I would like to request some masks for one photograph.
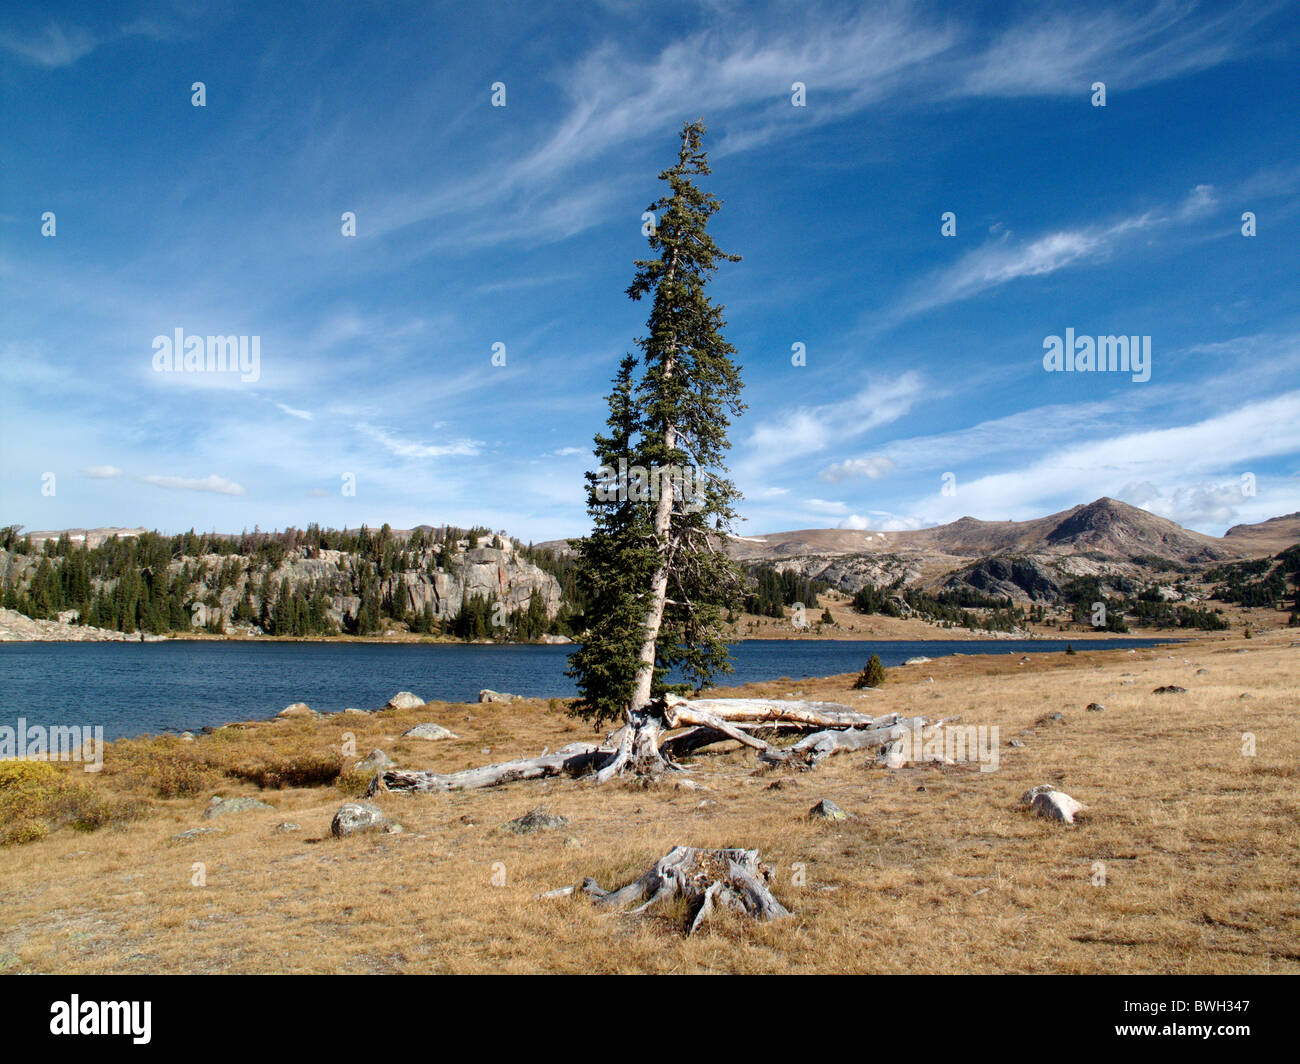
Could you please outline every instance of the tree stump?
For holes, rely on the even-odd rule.
[[[617,890],[603,891],[590,876],[583,884],[583,892],[594,899],[599,908],[638,916],[657,903],[682,898],[688,903],[690,914],[684,931],[691,935],[717,909],[727,909],[743,913],[757,920],[766,921],[791,915],[768,888],[769,872],[760,865],[758,850],[730,849],[707,850],[677,846],[634,881]]]

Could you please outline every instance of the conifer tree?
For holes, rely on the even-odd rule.
[[[638,262],[628,297],[652,300],[646,335],[636,341],[642,355],[625,358],[610,397],[609,433],[596,436],[595,449],[600,464],[618,470],[618,458],[651,474],[615,484],[612,500],[607,470],[588,475],[588,501],[594,532],[580,544],[579,576],[590,595],[581,647],[570,659],[580,692],[574,711],[600,721],[621,712],[629,724],[619,755],[601,771],[604,778],[629,770],[654,773],[664,764],[657,751],[656,699],[664,693],[667,673],[675,667],[697,688],[730,667],[722,634],[723,615],[739,599],[740,573],[722,546],[738,495],[723,466],[730,418],[741,412],[739,367],[730,358],[736,351],[723,337],[722,307],[712,304],[705,289],[721,261],[739,261],[716,246],[706,227],[721,203],[695,183],[710,172],[702,141],[705,128],[699,121],[684,125],[677,164],[659,175],[668,190],[649,207],[658,220],[648,236],[652,257]]]

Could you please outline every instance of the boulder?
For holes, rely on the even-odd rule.
[[[277,718],[314,717],[319,715],[306,704],[301,702],[296,702],[286,707],[277,714]]]
[[[547,807],[538,807],[515,819],[502,825],[500,830],[513,834],[520,835],[555,829],[566,825],[570,822],[569,818],[551,813]]]
[[[392,758],[384,751],[380,749],[374,749],[362,760],[353,765],[353,772],[362,773],[378,772],[395,764]]]
[[[273,829],[276,833],[285,834],[296,832],[301,830],[301,826],[293,822],[282,822]]]
[[[434,722],[424,722],[417,725],[405,732],[401,737],[426,740],[451,739],[460,738],[456,734],[441,725]]]
[[[1035,786],[1020,796],[1020,803],[1029,806],[1032,812],[1046,818],[1073,824],[1075,815],[1086,808],[1083,804],[1049,784]]]
[[[1159,694],[1167,694],[1186,693],[1186,689],[1177,685],[1164,685],[1154,689],[1152,693]]]
[[[1065,793],[1056,790],[1038,793],[1031,803],[1031,811],[1041,817],[1071,824],[1075,822],[1075,815],[1086,808],[1084,805]]]
[[[407,691],[400,691],[387,701],[386,708],[393,709],[403,709],[416,708],[425,704],[425,700],[411,692]]]
[[[1089,712],[1104,712],[1106,707],[1100,703],[1092,702],[1087,705],[1086,710]]]
[[[1027,805],[1031,805],[1033,800],[1040,794],[1050,792],[1056,789],[1053,785],[1047,784],[1038,785],[1023,793],[1019,800],[1020,804]]]
[[[274,807],[253,797],[246,797],[224,798],[220,796],[214,796],[202,815],[207,819],[259,809],[273,809]]]
[[[335,814],[331,823],[331,834],[336,837],[343,837],[366,832],[384,829],[390,825],[389,819],[378,806],[371,803],[358,801],[344,804]]]
[[[512,694],[499,692],[488,689],[481,689],[477,700],[481,703],[509,703],[523,701],[523,696]]]
[[[832,821],[843,821],[848,819],[850,815],[830,799],[822,799],[812,807],[808,814],[808,818]]]

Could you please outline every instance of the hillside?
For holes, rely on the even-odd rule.
[[[733,538],[728,550],[738,559],[750,561],[773,560],[808,554],[899,554],[917,552],[969,559],[1009,553],[1053,552],[1060,554],[1098,552],[1123,562],[1134,556],[1153,556],[1187,564],[1254,557],[1275,553],[1300,539],[1300,513],[1258,524],[1235,526],[1221,539],[1186,530],[1176,523],[1120,501],[1105,497],[1058,513],[1025,521],[984,521],[969,517],[925,529],[888,532],[871,532],[837,529],[804,530]]]
[[[303,636],[412,634],[533,639],[562,629],[563,602],[559,580],[533,563],[537,555],[503,534],[451,528],[336,532],[313,527],[270,534],[165,536],[142,530],[94,530],[20,537],[12,530],[0,545],[0,606],[45,623],[46,627],[6,626],[0,638],[55,638],[52,622],[125,632]],[[87,632],[63,638],[94,638]]]

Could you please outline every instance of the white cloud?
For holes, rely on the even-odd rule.
[[[887,538],[882,534],[891,531],[899,531],[915,529],[922,526],[919,520],[900,516],[884,511],[872,511],[871,515],[850,514],[835,527],[842,529],[882,532],[881,539]]]
[[[810,407],[800,407],[757,425],[746,442],[744,456],[736,465],[747,481],[760,479],[766,470],[853,440],[880,426],[891,423],[906,415],[925,392],[921,378],[913,371],[892,380],[874,381],[844,400]]]
[[[295,418],[308,421],[313,420],[313,415],[308,411],[291,407],[283,403],[276,402],[276,406],[283,412]]]
[[[1171,491],[1162,492],[1150,481],[1125,485],[1115,497],[1153,513],[1173,519],[1182,524],[1200,524],[1211,523],[1225,526],[1231,522],[1243,497],[1239,485],[1225,485],[1201,484],[1175,488]]]
[[[839,463],[835,463],[819,472],[818,478],[832,483],[839,483],[852,478],[863,477],[871,479],[880,479],[897,468],[892,460],[884,456],[871,456],[863,458],[851,459]]]
[[[122,476],[122,470],[111,465],[85,467],[84,474],[87,478],[97,479],[110,479]]]
[[[943,497],[937,492],[917,500],[914,510],[927,522],[946,522],[968,513],[991,519],[1042,516],[1053,502],[1068,499],[1071,504],[1132,489],[1134,497],[1161,501],[1170,514],[1180,513],[1201,531],[1216,523],[1209,516],[1223,500],[1223,495],[1207,495],[1196,487],[1208,478],[1238,475],[1254,462],[1300,452],[1300,391],[1292,391],[1267,399],[1244,403],[1236,409],[1191,424],[1119,434],[1063,446],[1023,468],[961,481],[955,496]],[[1296,500],[1278,497],[1259,505],[1281,513]],[[1162,489],[1142,489],[1143,484],[1163,485]]]
[[[185,490],[237,496],[247,495],[246,490],[239,484],[229,479],[212,474],[204,478],[184,478],[171,476],[147,475],[140,478],[144,482],[170,490]]]
[[[839,515],[847,513],[847,505],[840,501],[825,500],[814,498],[804,499],[803,506],[817,513],[832,515]]]

